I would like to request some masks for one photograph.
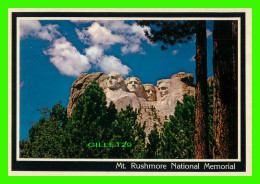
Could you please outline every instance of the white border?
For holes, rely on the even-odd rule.
[[[251,46],[252,40],[252,30],[251,25],[252,13],[251,9],[9,9],[9,33],[11,30],[11,13],[14,12],[59,12],[127,12],[246,12],[246,30],[248,35],[246,35],[246,56],[250,56],[246,61],[250,63],[246,63],[247,71],[246,70],[247,77],[246,85],[247,94],[252,94],[252,84],[247,85],[249,79],[251,83],[252,62],[251,50],[249,46]],[[22,161],[103,161],[101,162],[110,161],[118,161],[122,162],[127,161],[138,161],[147,162],[149,161],[158,162],[162,161],[167,162],[174,162],[178,161],[189,162],[200,162],[239,161],[241,160],[241,155],[240,151],[241,145],[241,140],[238,143],[238,159],[170,159],[31,159],[19,158],[19,140],[20,134],[19,118],[17,118],[17,160]],[[60,18],[48,17],[30,17],[26,18],[18,18],[17,23],[17,28],[19,28],[19,24],[20,20],[71,20],[75,19],[80,20],[125,20],[170,20],[179,20],[183,19],[188,20],[238,20],[238,26],[239,28],[241,23],[239,18],[190,18],[139,18],[141,17],[133,18],[119,18],[93,17],[81,18],[83,17],[76,18],[58,17]],[[251,146],[250,149],[246,149],[247,157],[251,154],[252,146],[252,140],[251,135],[252,129],[251,124],[252,120],[250,117],[249,121],[246,119],[246,127],[247,131],[246,144],[247,146]],[[9,81],[8,85],[9,93],[10,95],[11,89],[11,65],[12,61],[11,48],[11,34],[9,34]],[[19,58],[20,54],[20,42],[19,31],[17,31],[17,63],[20,67],[20,62]],[[11,127],[10,123],[12,118],[10,112],[9,115],[9,155],[11,155]],[[20,90],[17,90],[17,117],[20,117],[20,105],[19,101],[20,97]],[[20,70],[17,66],[17,89],[20,89]],[[240,102],[240,93],[238,95],[238,112],[240,112],[241,105]],[[252,103],[252,99],[246,99],[246,106],[253,104]],[[239,122],[238,127],[238,139],[241,138],[240,133],[241,127]],[[9,113],[11,110],[11,99],[9,94]],[[247,108],[246,116],[248,119],[248,113],[252,113],[251,109]],[[240,54],[238,54],[238,68],[240,69]],[[238,53],[240,53],[240,39],[238,39]],[[238,38],[240,38],[240,29],[238,29]],[[9,157],[9,170],[11,165],[10,156]],[[253,158],[246,158],[247,161],[246,164]],[[238,83],[238,91],[240,92],[240,83]],[[91,175],[97,172],[90,172]],[[240,70],[239,70],[238,77],[239,78],[240,74]],[[240,115],[238,121],[241,122]],[[182,175],[181,173],[177,173],[177,175]],[[217,173],[218,176],[223,174]],[[73,175],[77,174],[73,171]],[[79,172],[81,176],[83,172]],[[119,175],[116,171],[115,175]],[[16,172],[12,171],[12,173],[18,173]],[[49,175],[51,173],[45,172]],[[129,174],[124,173],[124,175],[128,175]],[[38,176],[37,172],[34,173]],[[38,173],[42,175],[42,172]],[[170,175],[174,175],[171,172]],[[199,175],[203,175],[200,172]],[[250,162],[250,167],[252,165]],[[248,64],[250,65],[248,68]],[[52,172],[55,174],[56,172]],[[247,169],[248,172],[248,166]]]

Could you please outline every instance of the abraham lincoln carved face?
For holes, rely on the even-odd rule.
[[[167,96],[169,93],[169,84],[165,83],[167,82],[163,82],[159,84],[158,87],[159,93],[161,97]]]

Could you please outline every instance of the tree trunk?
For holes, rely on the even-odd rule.
[[[214,80],[214,100],[213,104],[214,138],[214,149],[213,157],[217,159],[233,159],[237,158],[238,150],[237,146],[238,140],[238,104],[237,83],[238,59],[237,46],[238,42],[237,37],[237,21],[214,21],[214,30],[213,34],[214,52],[213,62]]]
[[[208,122],[208,105],[207,82],[207,46],[206,25],[206,21],[199,21],[197,22],[196,35],[196,58],[195,56],[196,62],[196,97],[195,124],[195,133],[194,137],[195,147],[195,158],[198,159],[203,159],[208,158],[209,152],[209,140],[208,136],[209,131]]]

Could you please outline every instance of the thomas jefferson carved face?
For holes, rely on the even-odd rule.
[[[165,82],[163,82],[159,84],[158,89],[161,97],[163,97],[169,94],[169,85]]]
[[[139,92],[142,88],[142,84],[140,80],[141,79],[139,79],[136,77],[130,77],[128,78],[127,78],[125,82],[128,90],[131,92],[135,93]]]
[[[121,74],[116,72],[113,72],[108,75],[107,83],[107,87],[112,90],[116,90],[122,87],[123,87],[124,83],[124,80]]]
[[[156,97],[156,91],[155,86],[154,86],[151,84],[144,84],[144,86],[147,98],[148,101],[156,101],[157,100]]]

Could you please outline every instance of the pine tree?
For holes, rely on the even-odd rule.
[[[162,44],[161,49],[166,50],[168,45],[173,45],[177,43],[186,43],[191,40],[193,35],[196,35],[196,54],[195,58],[196,62],[196,102],[195,125],[195,134],[194,138],[195,142],[195,152],[196,158],[200,159],[204,158],[208,158],[209,151],[208,138],[208,107],[207,84],[207,50],[206,21],[144,21],[137,21],[138,24],[142,26],[149,26],[152,32],[145,31],[145,34],[149,39],[152,43],[161,42]]]
[[[123,109],[118,113],[113,102],[111,102],[107,108],[106,97],[101,87],[95,82],[94,82],[86,88],[82,97],[78,100],[77,104],[72,113],[71,117],[67,119],[66,110],[61,104],[54,105],[51,111],[46,107],[45,107],[40,110],[43,115],[39,122],[34,124],[29,131],[29,139],[23,140],[20,143],[20,157],[37,158],[145,158],[145,134],[144,129],[145,125],[141,126],[141,124],[137,122],[137,112],[129,105],[124,111]],[[113,143],[120,145],[116,147],[108,147],[104,148],[104,143],[106,144]],[[97,144],[103,146],[101,147],[92,146]]]
[[[112,158],[144,158],[145,154],[144,147],[145,149],[145,137],[144,126],[141,126],[137,121],[137,112],[133,110],[133,109],[129,104],[124,111],[122,108],[120,112],[119,112],[116,119],[113,123],[112,125],[113,137],[111,141],[112,142],[131,143],[132,145],[131,147],[119,148],[112,148],[109,153],[109,157]]]
[[[237,158],[238,150],[238,96],[237,87],[238,83],[237,79],[238,65],[238,56],[237,52],[238,38],[237,32],[238,30],[237,25],[237,21],[214,21],[213,41],[214,45],[213,69],[214,73],[214,86],[215,84],[214,93],[214,133],[215,137],[214,154],[214,158],[221,159],[226,159]]]
[[[77,103],[72,113],[72,115],[66,128],[67,146],[68,146],[67,153],[66,153],[68,157],[79,158],[102,158],[107,156],[108,149],[104,148],[93,147],[89,147],[89,143],[98,143],[102,144],[106,141],[109,141],[111,138],[111,133],[112,132],[108,131],[111,127],[113,119],[115,116],[116,111],[112,104],[108,109],[106,101],[106,97],[102,89],[95,81],[86,88],[84,93]]]
[[[188,159],[195,158],[195,148],[194,139],[195,105],[195,100],[193,96],[188,96],[186,93],[183,98],[183,102],[182,103],[178,101],[175,110],[174,116],[170,116],[170,121],[165,123],[161,135],[161,144],[160,142],[161,148],[161,158],[166,158],[183,159],[187,158]]]
[[[209,100],[208,107],[208,113],[209,135],[209,158],[213,158],[213,147],[215,143],[213,138],[214,136],[214,132],[213,115],[213,93],[214,85],[213,80],[209,80],[208,83],[208,96]]]
[[[20,142],[20,156],[24,158],[60,158],[64,157],[63,152],[64,132],[61,126],[66,120],[66,111],[64,107],[59,103],[53,106],[51,111],[48,110],[48,108],[42,108],[42,112],[43,116],[39,121],[39,122],[34,124],[29,131],[29,138]]]
[[[147,149],[146,158],[159,158],[160,146],[160,139],[159,134],[157,130],[157,126],[158,125],[154,124],[154,128],[153,129],[149,135],[148,138],[149,142],[147,144]]]

